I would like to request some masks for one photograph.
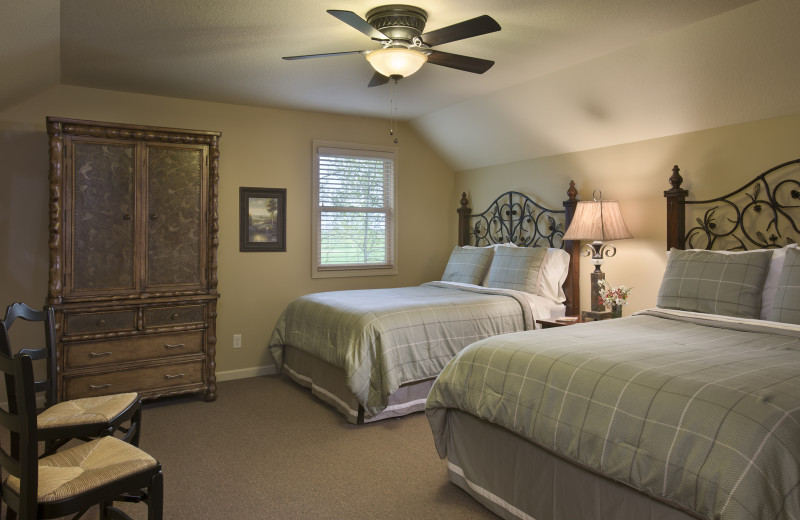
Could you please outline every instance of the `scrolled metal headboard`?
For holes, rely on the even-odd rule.
[[[562,248],[565,229],[565,209],[555,210],[540,205],[524,194],[516,191],[508,191],[495,199],[484,212],[470,214],[470,227],[467,244],[479,246],[510,242],[523,247],[537,246]]]
[[[708,200],[685,201],[688,192],[679,186],[683,180],[676,165],[670,178],[672,189],[664,192],[668,202],[668,236],[667,247],[707,249],[745,250],[767,248],[778,248],[797,241],[800,235],[800,168],[791,168],[800,164],[800,158],[771,167],[740,188],[726,195]],[[684,231],[687,218],[692,221],[688,230]]]

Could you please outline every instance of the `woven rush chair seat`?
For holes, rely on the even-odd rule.
[[[158,462],[142,450],[114,437],[104,437],[63,450],[39,460],[37,501],[42,502],[51,502],[69,499],[124,477],[158,466]],[[5,484],[16,493],[20,493],[20,480],[14,476],[9,476]]]
[[[44,430],[66,426],[87,425],[101,425],[106,424],[134,405],[139,398],[138,393],[133,392],[86,398],[81,398],[57,403],[41,412],[37,418],[38,429]]]

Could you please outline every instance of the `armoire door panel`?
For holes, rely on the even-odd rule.
[[[147,162],[148,166],[146,228],[147,243],[146,288],[150,290],[173,288],[177,290],[203,289],[205,265],[205,241],[207,237],[204,212],[205,161],[204,150],[199,147],[173,147],[147,146]]]
[[[72,186],[70,259],[71,263],[71,282],[68,287],[70,294],[87,293],[101,293],[136,290],[136,263],[135,258],[136,208],[135,169],[136,147],[134,143],[117,144],[91,141],[75,141],[73,148],[73,158],[70,178]]]

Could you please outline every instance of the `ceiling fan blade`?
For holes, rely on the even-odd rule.
[[[483,15],[478,17],[442,28],[423,34],[420,37],[424,43],[430,46],[434,46],[501,30],[500,26],[494,19],[487,15]]]
[[[364,54],[368,51],[364,50],[360,50],[356,51],[349,51],[329,53],[317,54],[306,55],[292,56],[283,57],[282,59],[287,60],[293,60],[313,58],[324,57],[340,56],[345,55],[360,54]]]
[[[375,72],[368,85],[368,87],[373,87],[382,85],[388,83],[391,79],[383,75],[378,72]]]
[[[385,40],[389,39],[388,37],[373,27],[366,21],[355,13],[351,11],[337,10],[327,10],[328,13],[366,35],[371,38],[377,40]]]
[[[494,65],[494,61],[460,55],[438,51],[431,51],[426,62],[438,65],[479,74],[486,72]]]

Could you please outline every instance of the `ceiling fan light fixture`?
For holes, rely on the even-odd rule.
[[[366,54],[366,59],[377,72],[385,76],[390,78],[395,76],[406,77],[418,71],[427,60],[427,55],[420,51],[399,47],[390,47],[372,51]]]

